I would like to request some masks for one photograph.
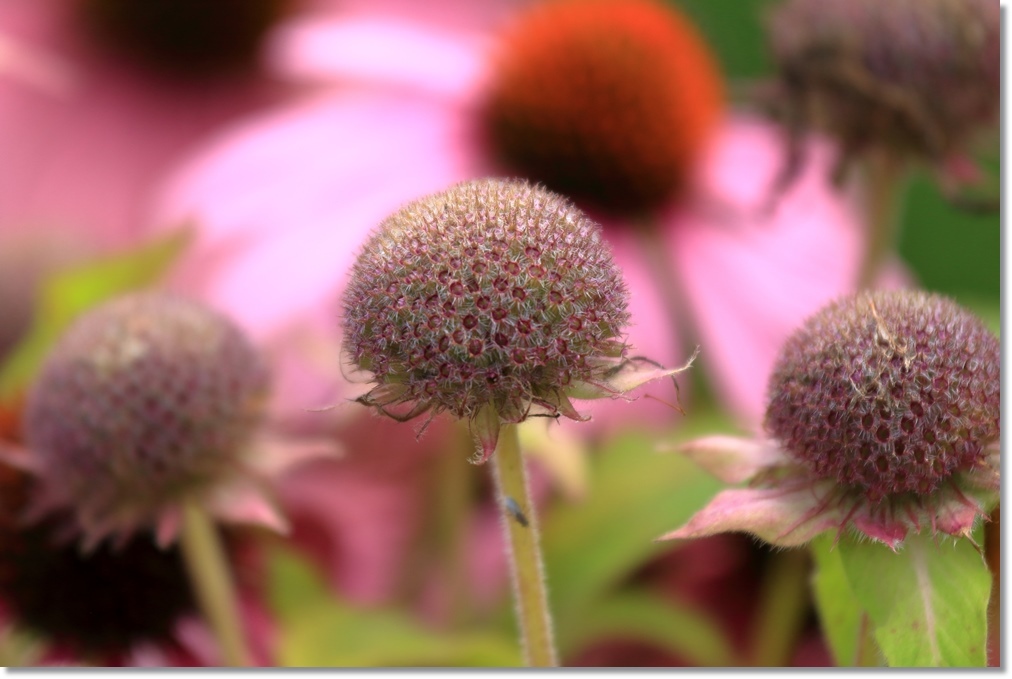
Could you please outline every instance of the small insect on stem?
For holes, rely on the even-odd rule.
[[[504,504],[507,511],[521,526],[525,528],[529,526],[529,521],[514,498],[506,496]]]

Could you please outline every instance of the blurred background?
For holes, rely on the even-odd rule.
[[[279,479],[275,495],[293,525],[288,539],[257,529],[223,528],[241,594],[245,624],[260,663],[300,666],[520,665],[497,510],[487,470],[464,463],[472,452],[467,430],[441,417],[416,441],[415,425],[380,420],[350,402],[337,348],[338,289],[367,229],[400,204],[436,188],[412,177],[400,194],[402,143],[415,129],[397,117],[382,152],[395,159],[393,171],[363,151],[364,165],[335,170],[342,154],[355,159],[358,124],[384,118],[379,108],[341,109],[342,96],[381,91],[387,62],[363,69],[365,84],[352,78],[297,83],[258,70],[218,79],[145,70],[79,36],[77,4],[115,17],[115,1],[0,0],[0,336],[0,441],[23,444],[20,417],[25,396],[42,357],[71,318],[110,296],[157,284],[199,294],[246,329],[279,371],[270,421],[286,434],[325,436],[340,443],[345,459],[315,463]],[[658,453],[696,436],[750,430],[705,368],[682,375],[687,416],[645,398],[621,407],[665,413],[663,422],[599,411],[606,425],[581,435],[581,423],[528,428],[522,443],[530,459],[562,663],[587,666],[817,666],[834,664],[809,594],[810,558],[802,551],[774,550],[745,535],[724,535],[691,542],[659,543],[653,540],[685,522],[719,490],[720,483],[678,455]],[[14,520],[0,519],[0,652],[9,663],[214,664],[216,651],[193,608],[149,606],[157,625],[109,616],[109,634],[97,640],[78,632],[95,621],[62,610],[58,599],[14,596],[13,592],[47,590],[46,578],[19,579],[39,562],[25,559]],[[1000,214],[973,214],[953,207],[926,171],[918,169],[904,198],[898,255],[919,287],[951,296],[980,315],[997,334],[1000,314]],[[762,18],[777,0],[680,0],[668,3],[694,21],[720,62],[731,108],[758,110],[746,99],[751,87],[774,76]],[[75,551],[40,555],[88,578],[61,581],[144,611],[162,581],[132,561],[89,571]],[[440,30],[489,30],[470,3],[438,3],[442,13],[430,16],[411,3],[390,2],[381,16]],[[299,10],[341,20],[345,13],[359,21],[362,54],[369,54],[370,2],[305,0]],[[419,135],[429,135],[429,105],[399,91],[389,96],[400,110],[417,113]],[[457,152],[432,148],[433,183],[459,172]],[[690,354],[681,338],[658,351],[673,365]],[[218,267],[252,241],[254,252],[219,279]],[[58,247],[33,247],[33,238],[55,223]],[[447,71],[468,70],[467,56],[441,51]],[[239,6],[224,0],[198,0],[194,7],[221,1],[226,25]],[[76,71],[84,85],[67,96],[63,88]],[[178,226],[190,218],[196,234],[176,239]],[[265,8],[262,35],[281,26]],[[338,175],[348,188],[331,191],[325,182]],[[132,589],[102,589],[136,576]],[[341,211],[342,202],[360,196],[354,210]],[[337,401],[332,413],[307,412]],[[341,147],[329,135],[342,125]],[[460,94],[444,82],[448,101]],[[342,240],[334,223],[354,234]],[[323,124],[332,112],[341,125]]]

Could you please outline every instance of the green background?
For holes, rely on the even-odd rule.
[[[936,189],[925,171],[915,177],[905,199],[900,251],[902,257],[925,289],[945,293],[996,318],[1000,291],[1000,215],[974,215],[952,208]],[[671,3],[688,13],[696,22],[718,54],[727,77],[732,83],[764,78],[773,72],[762,29],[762,18],[772,0],[680,0]]]

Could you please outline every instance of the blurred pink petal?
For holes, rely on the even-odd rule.
[[[782,161],[782,140],[774,128],[754,120],[736,119],[727,125],[703,167],[701,180],[706,196],[712,196],[731,208],[729,223],[721,225],[707,209],[698,207],[672,214],[669,229],[672,261],[702,345],[701,362],[716,380],[716,387],[723,400],[752,424],[760,423],[765,406],[766,382],[783,341],[808,317],[829,301],[850,291],[856,283],[861,244],[860,218],[826,181],[831,154],[828,145],[814,144],[806,171],[768,219],[757,215]]]
[[[138,234],[156,183],[164,177],[167,169],[218,125],[282,99],[286,88],[266,74],[204,83],[170,81],[155,77],[96,50],[75,22],[78,3],[67,0],[48,0],[44,2],[7,2],[0,4],[0,34],[4,35],[3,54],[12,54],[24,68],[33,63],[35,76],[60,80],[58,90],[27,87],[22,82],[0,77],[0,151],[5,159],[0,172],[0,230],[26,230],[42,227],[88,233],[103,246],[113,246]],[[45,60],[25,58],[44,54]]]
[[[415,89],[451,99],[466,97],[480,80],[486,67],[483,35],[467,35],[394,17],[384,18],[368,15],[329,21],[308,19],[290,24],[277,39],[274,57],[282,71],[299,80],[354,84]]]

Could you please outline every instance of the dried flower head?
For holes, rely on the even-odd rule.
[[[95,38],[103,44],[146,67],[168,75],[198,77],[253,68],[256,64],[261,46],[268,31],[285,13],[291,0],[155,0],[78,0],[78,9],[81,19]]]
[[[55,505],[73,507],[86,534],[93,539],[152,520],[185,497],[210,495],[245,468],[262,417],[268,388],[268,373],[257,352],[233,324],[217,313],[194,302],[164,293],[138,293],[110,301],[84,314],[68,330],[47,359],[29,393],[24,418],[25,443],[39,460],[40,472]]]
[[[678,370],[637,371],[640,361],[627,359],[622,333],[627,320],[627,290],[597,226],[565,198],[524,182],[487,179],[467,182],[411,203],[382,223],[366,243],[352,271],[344,302],[345,351],[356,367],[371,372],[377,386],[358,400],[400,420],[443,411],[470,421],[480,444],[482,461],[495,449],[500,422],[519,422],[534,414],[582,419],[568,399],[615,396],[658,376],[675,374]]]
[[[117,549],[105,544],[86,556],[76,545],[61,538],[62,520],[56,519],[29,526],[20,519],[35,484],[29,473],[0,464],[0,603],[16,624],[55,645],[90,658],[103,660],[127,653],[141,643],[173,643],[177,624],[183,617],[197,611],[179,549],[160,549],[147,534],[134,536]]]
[[[895,547],[912,527],[966,535],[999,486],[998,451],[1000,436],[1000,345],[981,321],[945,297],[912,291],[879,291],[836,301],[811,318],[787,341],[771,378],[765,440],[749,442],[723,438],[705,439],[686,448],[691,455],[729,481],[753,480],[753,489],[725,491],[672,537],[688,537],[733,529],[750,530],[778,544],[797,544],[828,528],[851,527]]]
[[[564,0],[536,5],[521,16],[503,40],[484,111],[485,134],[495,154],[511,167],[561,193],[612,211],[644,212],[661,206],[686,186],[687,175],[719,117],[722,103],[722,83],[713,57],[698,31],[676,9],[648,0]]]
[[[780,96],[786,104],[786,117],[803,127],[817,124],[839,140],[844,150],[843,164],[867,149],[884,149],[904,157],[914,157],[938,165],[963,155],[974,132],[997,121],[1000,90],[1000,19],[998,2],[983,0],[785,0],[769,17],[770,42],[780,73]]]

